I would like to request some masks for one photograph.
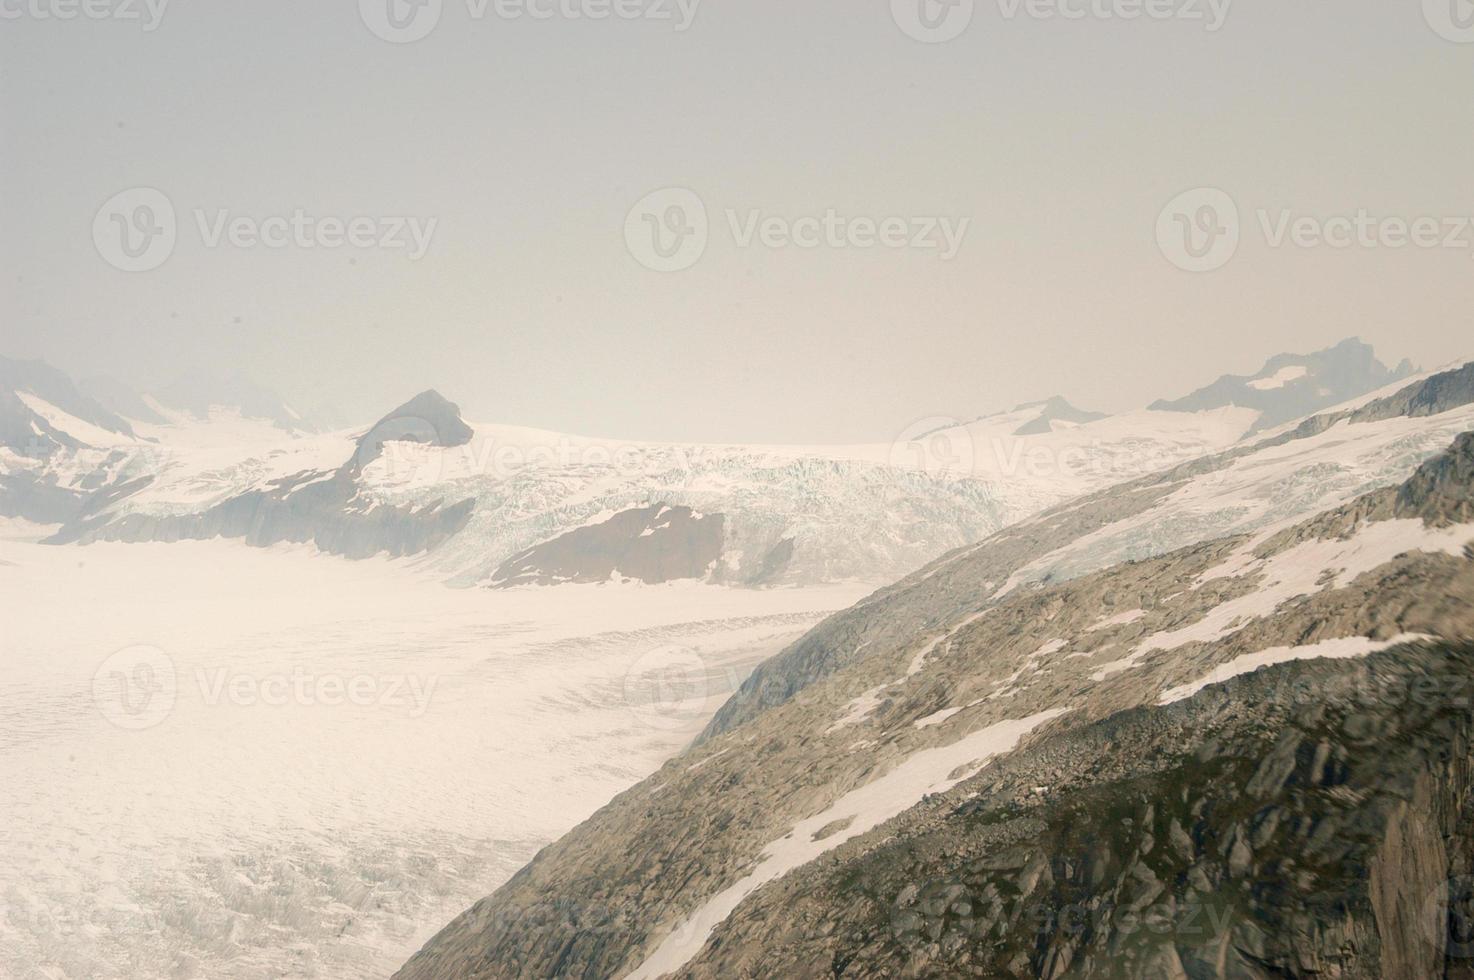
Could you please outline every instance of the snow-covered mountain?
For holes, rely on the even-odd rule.
[[[283,424],[282,409],[263,394],[239,398],[250,410],[224,409],[206,391],[179,398],[190,410],[176,409],[149,395],[130,400],[115,390],[110,403],[136,413],[129,421],[87,399],[61,398],[81,415],[27,392],[61,438],[44,453],[0,459],[0,513],[54,526],[53,543],[238,538],[252,545],[302,541],[350,558],[415,556],[455,585],[519,585],[626,578],[654,582],[678,577],[745,586],[889,579],[1065,500],[1228,449],[1265,421],[1259,409],[1226,403],[1192,411],[1143,410],[1109,417],[1078,410],[1059,397],[967,422],[920,423],[892,442],[845,446],[743,446],[630,442],[463,421],[455,404],[429,391],[362,431],[313,432]],[[700,515],[700,520],[659,523],[645,515]]]
[[[16,454],[37,457],[65,450],[74,450],[95,444],[107,445],[119,438],[130,438],[135,434],[127,421],[78,389],[64,373],[40,361],[0,357],[0,446]]]
[[[1028,410],[894,444],[824,447],[673,445],[590,439],[522,428],[464,423],[446,400],[427,393],[362,433],[284,434],[271,425],[237,417],[205,423],[180,418],[167,427],[135,423],[137,442],[31,460],[36,478],[70,494],[67,505],[32,517],[62,524],[51,540],[65,542],[173,540],[226,536],[258,545],[309,540],[325,551],[352,557],[416,555],[457,585],[584,581],[603,575],[648,580],[673,575],[742,586],[849,580],[882,581],[1060,500],[1232,444],[1248,424],[1249,414],[1229,412],[1123,418],[1032,436],[1014,436]],[[674,561],[659,550],[681,536],[639,523],[636,515],[660,507],[690,510],[721,526],[721,545],[700,562]],[[463,431],[455,440],[434,438],[434,412],[446,412]]]

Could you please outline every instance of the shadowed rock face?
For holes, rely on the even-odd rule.
[[[445,447],[461,446],[470,442],[475,432],[462,420],[458,406],[433,390],[427,390],[384,416],[359,439],[352,467],[360,469],[380,456],[385,442],[403,441]]]
[[[77,519],[84,511],[89,497],[87,493],[36,480],[28,474],[13,475],[0,473],[0,515],[16,517],[42,524],[59,524]]]
[[[702,515],[685,506],[655,505],[624,511],[603,522],[568,532],[511,558],[498,569],[491,580],[494,587],[606,582],[612,577],[632,579],[651,584],[683,579],[699,579],[708,576],[722,555],[724,515]]]
[[[1152,410],[1192,412],[1235,406],[1257,409],[1262,414],[1255,424],[1255,430],[1269,429],[1370,392],[1415,373],[1413,366],[1406,361],[1390,370],[1376,358],[1372,347],[1352,338],[1332,348],[1307,355],[1282,354],[1272,358],[1258,374],[1247,377],[1227,375],[1181,399],[1159,401],[1150,406]]]

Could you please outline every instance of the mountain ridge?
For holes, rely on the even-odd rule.
[[[1405,359],[1391,370],[1376,358],[1373,348],[1358,338],[1349,338],[1330,348],[1304,355],[1280,354],[1270,358],[1258,372],[1249,376],[1227,375],[1181,398],[1156,400],[1148,408],[1157,411],[1198,411],[1231,405],[1253,408],[1261,413],[1252,431],[1270,429],[1355,397],[1362,392],[1379,388],[1417,373],[1411,362]]]

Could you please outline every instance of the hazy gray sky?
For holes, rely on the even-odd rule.
[[[1271,352],[1317,348],[1358,333],[1392,361],[1404,356],[1431,365],[1473,352],[1474,247],[1272,247],[1257,214],[1474,217],[1474,46],[1438,0],[1418,3],[1234,3],[1216,32],[1207,0],[1150,0],[1179,15],[1167,20],[1031,16],[1008,0],[978,2],[962,35],[925,44],[904,32],[906,0],[705,0],[684,32],[674,20],[570,18],[609,0],[535,0],[552,17],[508,19],[472,0],[443,0],[433,31],[413,44],[390,43],[365,26],[406,0],[172,3],[151,31],[145,0],[86,0],[103,19],[46,17],[82,0],[0,0],[0,162],[5,272],[0,352],[46,358],[74,374],[109,373],[146,388],[191,371],[241,370],[305,405],[326,401],[364,418],[433,385],[476,418],[627,437],[794,441],[886,438],[921,416],[977,414],[1060,391],[1090,409],[1121,410],[1192,388],[1227,370],[1252,371]],[[262,220],[301,211],[316,218],[436,219],[427,254],[416,262],[403,249],[210,246],[194,212]],[[754,211],[791,221],[833,210],[845,217],[970,220],[955,258],[910,248],[777,248],[737,241]],[[1205,274],[1178,269],[1158,246],[1158,216],[1173,197],[1196,187],[1222,188],[1241,211],[1241,244],[1226,266]],[[689,270],[650,271],[626,248],[626,215],[647,194],[671,186],[696,192],[711,222],[705,254]],[[94,243],[94,217],[111,197],[133,187],[158,188],[177,212],[177,243],[159,268],[131,274],[110,266]],[[1065,0],[1071,10],[1121,10],[1134,0]],[[614,0],[633,12],[658,0]]]

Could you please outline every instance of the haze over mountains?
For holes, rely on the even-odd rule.
[[[92,381],[86,395],[63,374],[38,362],[0,361],[3,445],[10,450],[0,467],[0,514],[51,526],[53,543],[237,538],[254,545],[301,541],[349,558],[423,556],[455,584],[510,586],[627,578],[647,582],[689,579],[745,586],[852,580],[883,581],[1060,501],[1225,449],[1246,435],[1402,379],[1412,367],[1387,368],[1359,341],[1347,341],[1326,352],[1275,356],[1255,377],[1226,377],[1184,398],[1116,417],[1080,410],[1060,396],[968,422],[915,427],[893,443],[824,447],[667,445],[601,440],[464,421],[455,405],[434,391],[421,394],[363,431],[321,432],[270,392],[242,378],[198,379],[145,397],[115,382]],[[681,528],[644,519],[670,507]]]

